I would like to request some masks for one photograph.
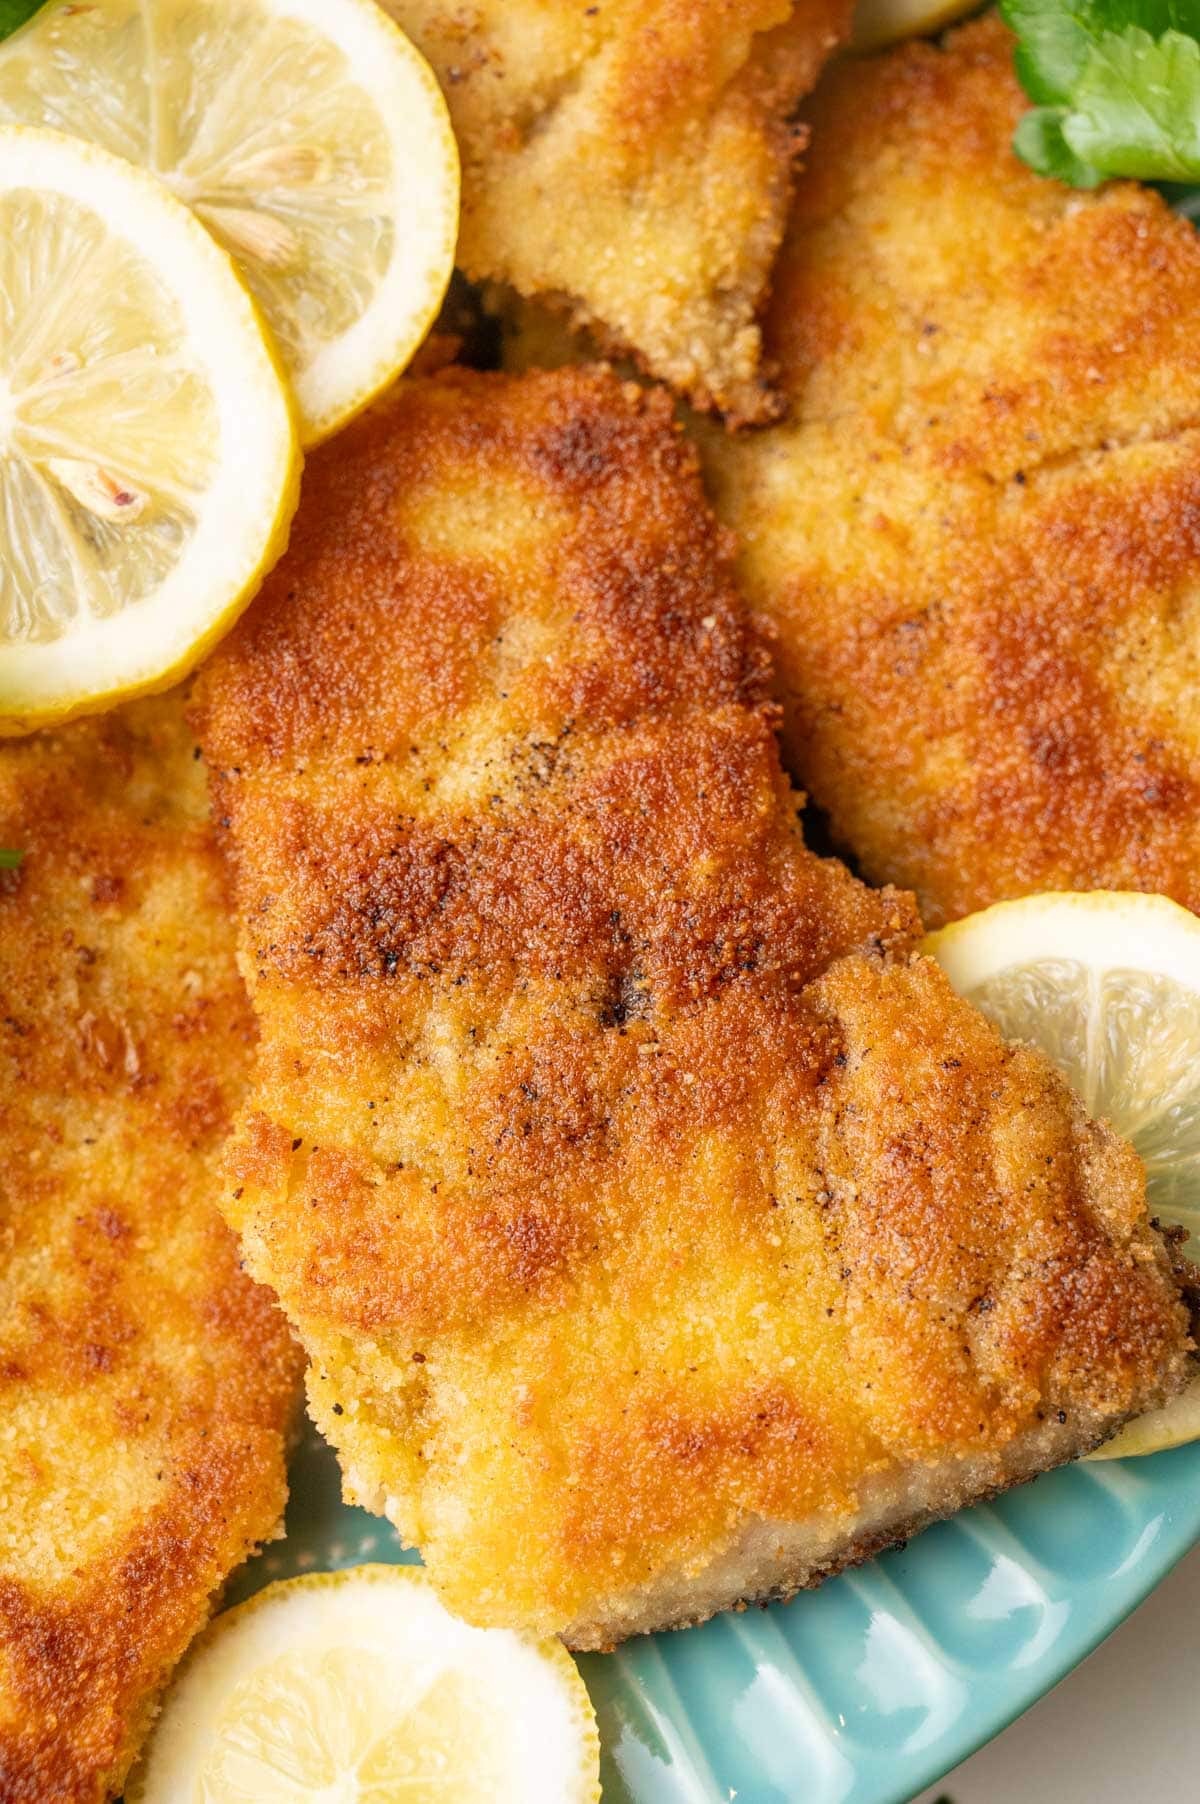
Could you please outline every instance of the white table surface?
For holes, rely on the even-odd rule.
[[[1190,1804],[1200,1798],[1200,1549],[1195,1548],[1132,1617],[1063,1682],[999,1736],[913,1804],[934,1804],[943,1796],[958,1804]]]

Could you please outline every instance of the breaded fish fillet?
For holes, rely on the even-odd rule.
[[[457,372],[411,384],[311,462],[290,553],[201,681],[199,721],[235,863],[242,946],[262,1035],[258,1079],[230,1157],[230,1209],[254,1271],[275,1286],[312,1353],[311,1405],[342,1459],[348,1490],[417,1543],[450,1606],[475,1621],[557,1630],[581,1648],[700,1617],[742,1598],[786,1594],[986,1492],[1089,1448],[1126,1416],[1177,1388],[1189,1364],[1188,1327],[1130,1148],[1094,1122],[1040,1055],[1010,1046],[912,949],[919,927],[907,896],[871,890],[805,848],[778,758],[766,660],[731,580],[730,549],[705,508],[692,451],[672,427],[666,396],[573,369],[519,380]]]
[[[0,1227],[0,1798],[7,1804],[93,1804],[119,1791],[171,1668],[206,1619],[224,1578],[280,1521],[285,1495],[284,1452],[300,1381],[296,1347],[274,1302],[241,1271],[233,1238],[214,1206],[216,1154],[248,1073],[254,1029],[236,967],[224,877],[208,827],[205,780],[176,695],[0,747],[0,844],[25,850],[20,870],[0,873]]]
[[[615,347],[630,349],[656,375],[689,394],[694,403],[747,421],[769,417],[778,407],[763,375],[758,319],[785,219],[798,136],[789,116],[850,24],[851,0],[611,0],[589,7],[572,0],[501,0],[464,5],[455,0],[384,0],[389,10],[428,58],[444,88],[463,159],[463,207],[458,259],[471,277],[506,281],[523,294],[553,298]]]
[[[1031,174],[1009,148],[1024,102],[1011,70],[1012,39],[993,17],[951,36],[944,51],[926,43],[834,71],[812,103],[813,157],[801,179],[776,282],[766,338],[791,404],[790,421],[751,441],[706,443],[719,514],[740,534],[742,586],[778,627],[790,760],[870,879],[911,885],[931,923],[1040,888],[1157,889],[1200,909],[1200,332],[1200,238],[1151,191],[1126,183],[1083,194]]]

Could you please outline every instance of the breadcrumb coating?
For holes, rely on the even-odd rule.
[[[311,462],[291,550],[200,681],[198,722],[235,871],[243,957],[262,1034],[257,1080],[230,1153],[227,1204],[255,1272],[274,1286],[309,1347],[311,1406],[340,1455],[350,1495],[387,1513],[423,1556],[449,1606],[475,1622],[526,1625],[592,1648],[758,1596],[787,1594],[936,1515],[1094,1445],[1126,1417],[1175,1391],[1190,1368],[1188,1324],[1163,1245],[1146,1220],[1141,1166],[1034,1051],[1007,1045],[914,949],[920,928],[909,896],[869,888],[806,849],[778,756],[768,657],[732,582],[732,548],[704,505],[694,452],[672,423],[668,398],[600,372],[569,370],[517,379],[455,371],[410,383]]]
[[[280,1524],[285,1496],[285,1443],[299,1398],[299,1355],[275,1302],[242,1272],[234,1239],[215,1206],[218,1151],[248,1076],[254,1027],[236,965],[226,881],[209,828],[205,776],[177,694],[0,747],[0,844],[25,851],[19,869],[0,873],[0,1398],[0,1797],[8,1804],[95,1804],[119,1792],[173,1665],[206,1620],[227,1574]]]
[[[463,189],[459,260],[472,279],[506,281],[522,294],[546,297],[704,408],[717,408],[735,423],[770,418],[779,408],[762,366],[759,318],[785,219],[795,157],[803,141],[790,116],[851,24],[851,0],[607,0],[592,6],[549,0],[463,5],[454,0],[385,0],[388,9],[429,60],[444,88],[463,159]]]
[[[912,887],[930,924],[1040,889],[1110,888],[1158,891],[1200,909],[1200,342],[1195,329],[1200,237],[1151,190],[1122,182],[1085,194],[1033,175],[1009,148],[1025,100],[1012,73],[1012,38],[994,16],[954,33],[944,48],[922,43],[831,71],[809,108],[814,148],[799,182],[765,332],[791,410],[787,422],[736,442],[705,432],[704,450],[717,511],[738,533],[743,588],[775,625],[788,759],[868,878]]]

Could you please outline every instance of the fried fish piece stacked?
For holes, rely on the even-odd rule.
[[[920,926],[907,896],[869,888],[806,849],[776,746],[768,660],[732,580],[732,548],[704,506],[694,453],[671,423],[668,401],[603,373],[567,370],[520,379],[456,372],[412,382],[311,462],[291,551],[202,678],[197,718],[235,871],[243,959],[262,1036],[258,1075],[229,1158],[227,1205],[254,1273],[274,1286],[309,1348],[311,1406],[341,1458],[349,1491],[416,1542],[450,1606],[475,1622],[526,1625],[588,1648],[809,1584],[935,1517],[1083,1451],[1182,1385],[1192,1366],[1187,1316],[1162,1243],[1147,1221],[1140,1164],[1035,1052],[1007,1044],[914,949]]]
[[[248,1077],[255,1032],[236,964],[226,880],[209,825],[205,776],[177,694],[0,747],[0,843],[25,852],[20,868],[0,873],[0,1216],[4,1254],[0,1274],[0,1796],[94,1804],[119,1791],[171,1669],[208,1616],[227,1575],[279,1525],[285,1500],[285,1449],[299,1398],[300,1356],[273,1298],[242,1272],[236,1242],[216,1207],[218,1153]]]
[[[804,138],[791,117],[833,49],[849,34],[851,0],[607,0],[593,7],[560,0],[500,0],[465,7],[442,0],[384,0],[388,9],[430,61],[443,86],[462,156],[463,192],[458,260],[472,279],[504,281],[523,295],[545,297],[700,405],[743,421],[770,418],[779,406],[762,366],[759,321],[787,212],[795,160]]]
[[[740,539],[739,579],[776,626],[787,758],[867,877],[911,886],[930,925],[1039,889],[1107,888],[1158,891],[1200,909],[1200,342],[1195,329],[1200,237],[1151,190],[1126,182],[1083,194],[1032,174],[1010,148],[1025,102],[1012,71],[1012,37],[992,15],[949,38],[832,70],[811,105],[812,148],[799,180],[765,330],[790,417],[759,435],[703,434],[715,505]]]

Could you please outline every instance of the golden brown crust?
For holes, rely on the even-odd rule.
[[[456,0],[387,0],[388,9],[429,59],[445,91],[463,159],[463,203],[458,259],[472,278],[507,281],[522,294],[548,298],[594,330],[603,344],[632,352],[650,372],[735,421],[760,421],[779,411],[761,364],[760,314],[786,213],[794,158],[803,140],[789,117],[830,53],[848,35],[849,0],[608,0],[592,8],[561,0],[459,5]]]
[[[741,535],[744,586],[777,626],[791,761],[869,877],[913,886],[929,921],[952,918],[1002,897],[1053,887],[1157,889],[1200,908],[1200,725],[1194,703],[1200,645],[1200,351],[1195,328],[1200,240],[1153,192],[1121,183],[1087,196],[1036,177],[1012,155],[1009,139],[1025,103],[1011,71],[1011,38],[992,17],[955,33],[944,50],[923,43],[832,72],[811,105],[814,140],[776,277],[766,337],[791,405],[791,420],[761,439],[705,441],[717,510]]]
[[[724,1569],[749,1591],[794,1588],[881,1525],[936,1511],[1090,1445],[1126,1414],[1177,1386],[1187,1368],[1187,1323],[1161,1242],[1147,1228],[1137,1159],[1084,1112],[1042,1058],[1006,1045],[912,949],[919,927],[907,896],[871,891],[805,849],[776,751],[764,655],[731,583],[731,551],[703,505],[692,452],[672,425],[666,398],[591,370],[513,379],[457,373],[410,384],[311,463],[291,551],[201,681],[199,719],[236,872],[242,943],[262,1035],[258,1082],[231,1154],[229,1206],[254,1269],[274,1284],[309,1344],[314,1411],[340,1451],[351,1488],[417,1540],[452,1606],[476,1620],[567,1630],[586,1645],[714,1609],[745,1593],[695,1587],[760,1522],[807,1536],[784,1567],[768,1552]]]
[[[296,1402],[297,1354],[276,1305],[240,1271],[235,1243],[213,1206],[216,1155],[248,1074],[254,1030],[235,965],[226,884],[207,822],[205,782],[177,695],[0,748],[0,842],[26,851],[19,871],[1,874],[0,1200],[5,1255],[0,1280],[0,1393],[5,1427],[0,1522],[0,1799],[93,1804],[119,1789],[162,1685],[230,1572],[279,1521],[284,1499],[284,1444]]]

